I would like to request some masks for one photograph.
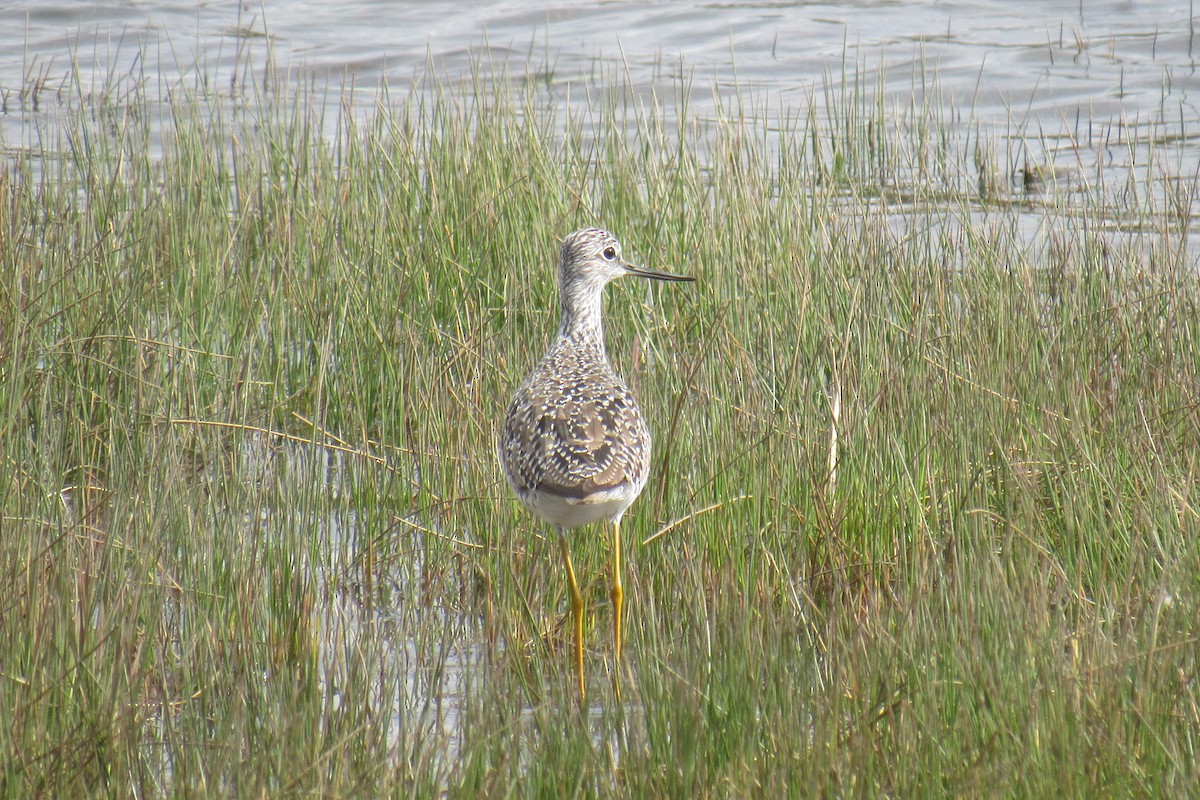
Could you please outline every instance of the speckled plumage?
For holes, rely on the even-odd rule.
[[[611,369],[602,342],[582,332],[556,340],[544,358],[517,390],[504,424],[501,454],[505,472],[517,496],[532,510],[556,526],[569,529],[607,518],[619,517],[641,492],[649,474],[651,435],[631,392]]]
[[[650,467],[651,435],[631,391],[611,368],[606,352],[602,320],[602,295],[605,284],[626,274],[667,281],[691,281],[686,277],[636,268],[622,260],[618,239],[604,230],[592,228],[573,232],[563,242],[558,269],[562,318],[558,334],[545,356],[519,386],[508,409],[500,435],[499,456],[503,471],[523,504],[558,529],[568,580],[576,630],[576,656],[581,704],[585,697],[582,642],[583,601],[572,567],[564,532],[605,518],[613,524],[613,599],[615,658],[620,662],[622,609],[620,519],[645,486]]]

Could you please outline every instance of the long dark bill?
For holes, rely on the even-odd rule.
[[[683,282],[691,282],[696,280],[694,277],[641,268],[625,264],[626,274],[651,279],[664,281]]]

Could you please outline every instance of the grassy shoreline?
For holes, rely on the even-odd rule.
[[[0,706],[13,712],[0,731],[0,792],[7,796],[249,795],[1006,796],[1187,795],[1200,781],[1200,538],[1200,285],[1188,247],[1194,188],[1157,162],[1129,171],[1122,195],[1097,171],[1025,196],[993,155],[1002,146],[915,100],[902,115],[858,84],[831,85],[825,107],[757,117],[752,96],[716,122],[693,119],[682,99],[651,111],[617,90],[557,78],[526,80],[481,72],[455,89],[439,84],[341,119],[332,138],[312,96],[284,91],[239,99],[179,95],[166,107],[124,92],[89,100],[62,127],[61,153],[16,153],[0,183],[0,447],[8,476],[0,484]],[[618,286],[607,298],[613,359],[641,397],[656,436],[655,474],[628,518],[629,661],[626,706],[615,705],[604,667],[606,541],[587,530],[573,544],[589,601],[591,710],[582,720],[573,710],[563,583],[548,534],[511,499],[493,458],[495,426],[513,385],[541,353],[557,320],[552,260],[564,232],[599,222],[641,260],[697,275],[695,293]]]

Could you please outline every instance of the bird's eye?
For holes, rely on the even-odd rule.
[[[603,249],[603,257],[607,260],[611,260],[615,259],[617,254],[615,247],[610,246]]]

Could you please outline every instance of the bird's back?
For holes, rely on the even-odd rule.
[[[559,340],[517,390],[506,416],[499,446],[502,467],[519,498],[530,508],[559,527],[569,528],[620,515],[640,493],[648,478],[651,444],[649,431],[631,392],[610,367],[602,352],[572,346],[569,340]]]

